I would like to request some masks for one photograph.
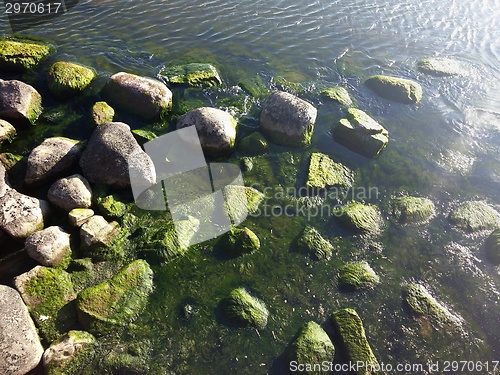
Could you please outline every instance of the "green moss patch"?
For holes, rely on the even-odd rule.
[[[100,212],[106,219],[111,220],[115,220],[123,216],[129,209],[128,205],[120,201],[116,195],[109,195],[97,198],[97,206]]]
[[[426,221],[435,214],[435,208],[434,204],[430,199],[417,197],[405,196],[399,197],[393,199],[390,204],[391,212],[395,219],[400,223],[418,223]]]
[[[323,96],[332,100],[345,107],[350,107],[354,106],[354,103],[350,96],[349,92],[343,87],[338,85],[326,89],[321,92]]]
[[[480,201],[469,201],[461,204],[456,208],[450,212],[448,218],[450,222],[460,228],[471,232],[486,229],[493,229],[499,226],[499,213],[485,203]]]
[[[230,324],[233,324],[239,326],[249,326],[262,329],[267,325],[268,317],[269,313],[264,303],[258,299],[252,296],[243,288],[237,288],[232,291],[229,296],[221,301],[221,311]]]
[[[168,82],[174,84],[179,84],[197,87],[210,87],[222,85],[222,81],[217,70],[213,65],[204,63],[189,63],[189,64],[166,67],[160,70],[159,76]]]
[[[383,75],[377,75],[371,77],[365,81],[365,85],[382,97],[394,101],[400,102],[404,104],[411,104],[419,102],[422,97],[422,87],[416,82],[411,80]]]
[[[103,124],[107,122],[112,122],[115,115],[115,111],[110,105],[103,101],[99,101],[94,104],[91,110],[91,125],[96,126]]]
[[[78,94],[85,90],[96,76],[94,70],[83,66],[68,62],[55,62],[50,68],[48,72],[48,84],[50,92],[54,95],[60,98],[64,98]]]
[[[23,71],[32,68],[38,64],[53,51],[52,47],[47,44],[31,40],[13,39],[4,39],[0,41],[0,69],[8,71]]]
[[[297,242],[297,246],[299,250],[304,251],[312,255],[315,259],[320,260],[328,260],[331,258],[333,251],[333,246],[328,240],[324,239],[322,235],[314,228],[310,226],[306,226],[306,227],[299,238]]]
[[[374,288],[380,281],[378,276],[368,263],[364,262],[354,262],[343,265],[339,270],[338,278],[339,286],[343,289],[353,291]]]
[[[238,150],[245,154],[252,155],[256,155],[263,154],[268,151],[269,146],[268,142],[262,134],[258,132],[255,132],[243,138],[239,142]]]
[[[354,173],[348,168],[342,164],[334,162],[333,160],[326,155],[321,153],[312,153],[310,161],[308,175],[306,183],[306,187],[317,188],[323,188],[335,186],[343,187],[347,189],[351,188],[354,180]]]
[[[360,232],[368,232],[375,233],[381,230],[381,217],[379,209],[375,206],[362,204],[357,202],[352,202],[338,209],[335,214],[338,218],[340,223],[349,229]]]
[[[230,231],[223,235],[219,244],[224,251],[230,255],[234,256],[238,256],[246,254],[252,253],[260,248],[260,241],[257,235],[247,227],[241,228],[232,228]]]

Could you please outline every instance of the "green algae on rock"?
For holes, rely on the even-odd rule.
[[[19,39],[13,38],[11,39],[6,39],[0,40],[0,70],[13,71],[23,71],[32,68],[38,64],[53,51],[52,47],[47,44],[27,39]]]
[[[183,65],[178,65],[169,67],[165,67],[161,69],[158,75],[161,78],[165,79],[166,82],[174,84],[180,84],[197,87],[212,87],[221,85],[222,83],[219,73],[213,65],[206,63],[190,63]]]
[[[419,61],[417,64],[418,69],[424,73],[436,76],[450,76],[457,75],[461,76],[465,75],[464,69],[458,61],[451,58],[445,57],[430,57]]]
[[[344,87],[336,85],[337,86],[330,87],[320,92],[322,95],[336,102],[344,107],[351,107],[355,104],[351,98],[349,93]]]
[[[487,259],[492,263],[496,265],[500,265],[500,229],[496,229],[496,230],[492,232],[486,240],[485,245],[485,251]]]
[[[97,126],[103,124],[107,122],[112,122],[115,115],[114,109],[108,104],[104,101],[99,101],[94,104],[91,110],[91,126]]]
[[[364,112],[355,108],[348,108],[346,118],[342,118],[334,129],[333,136],[336,141],[353,151],[367,157],[376,157],[385,148],[389,140],[388,135],[388,131],[381,125]]]
[[[269,146],[268,142],[262,134],[258,132],[255,132],[241,139],[238,144],[238,150],[246,154],[251,155],[255,155],[264,154],[268,150]]]
[[[375,75],[365,81],[365,85],[380,96],[386,99],[399,102],[405,104],[409,104],[418,103],[422,97],[422,87],[416,82],[411,80],[383,75]]]
[[[331,316],[335,328],[335,332],[343,346],[346,355],[351,363],[362,363],[354,373],[358,375],[367,375],[376,374],[379,366],[378,362],[373,353],[365,334],[363,324],[361,319],[355,310],[350,308],[344,308],[334,312]]]
[[[381,216],[379,210],[376,206],[363,204],[356,202],[352,202],[337,210],[335,214],[338,218],[340,223],[349,229],[361,232],[367,232],[374,233],[379,231],[381,226]]]
[[[8,122],[4,120],[0,119],[0,145],[5,141],[9,141],[7,142],[11,143],[16,135],[16,129]]]
[[[354,180],[354,173],[348,168],[342,164],[334,162],[333,160],[326,155],[321,153],[311,153],[308,175],[306,183],[306,187],[317,188],[323,188],[335,186],[339,186],[347,189],[351,188]]]
[[[499,226],[499,213],[485,203],[480,201],[469,201],[461,204],[450,212],[448,218],[451,223],[462,229],[467,230],[472,232],[475,231],[487,229],[494,229]]]
[[[302,326],[296,339],[291,343],[287,349],[287,359],[290,364],[304,365],[306,371],[298,373],[309,374],[328,374],[331,372],[321,370],[321,365],[325,362],[333,362],[335,354],[335,348],[328,334],[317,323],[310,321]]]
[[[223,188],[223,192],[227,208],[232,218],[241,218],[244,212],[249,213],[257,213],[259,209],[259,206],[265,197],[264,194],[252,187],[233,185],[227,185]],[[241,199],[244,193],[246,200],[245,202]]]
[[[264,303],[255,297],[251,296],[244,288],[237,288],[232,291],[229,296],[221,301],[221,310],[226,319],[232,324],[239,326],[250,326],[259,329],[263,329],[267,324],[269,313]]]
[[[96,75],[94,70],[84,66],[68,62],[59,61],[54,63],[50,68],[47,75],[48,79],[48,86],[51,93],[58,98],[66,98],[83,92],[90,84]]]
[[[392,214],[399,223],[418,223],[427,221],[432,216],[435,214],[435,208],[434,204],[430,199],[426,198],[407,196],[393,198],[390,204]]]
[[[340,267],[338,277],[339,286],[344,289],[354,291],[374,288],[380,281],[378,276],[368,263],[364,262],[351,262]]]
[[[106,219],[111,220],[115,220],[121,217],[130,209],[128,205],[120,201],[116,195],[108,195],[106,196],[97,198],[97,206],[100,212]]]
[[[246,254],[252,253],[260,248],[260,241],[257,235],[253,231],[246,227],[240,228],[233,227],[230,231],[223,235],[221,239],[220,244],[221,248],[226,252],[231,255],[238,256]]]
[[[153,273],[148,263],[143,260],[136,260],[123,268],[111,279],[84,290],[78,294],[77,301],[77,306],[79,321],[88,331],[96,335],[101,335],[109,333],[135,320],[140,312],[146,307],[147,300],[153,289]]]
[[[306,227],[299,238],[297,242],[297,246],[299,250],[304,251],[314,256],[318,260],[328,260],[332,257],[333,248],[332,244],[328,240],[324,239],[322,235],[314,228],[310,226],[306,226]]]

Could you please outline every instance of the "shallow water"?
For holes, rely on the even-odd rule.
[[[222,374],[283,373],[281,355],[302,324],[311,319],[322,324],[336,308],[354,307],[362,317],[370,343],[380,363],[423,363],[440,360],[498,361],[500,342],[500,272],[485,260],[480,247],[487,233],[468,235],[451,227],[445,218],[453,207],[465,200],[480,199],[500,208],[500,1],[412,0],[299,1],[295,0],[215,1],[146,1],[106,0],[82,2],[54,22],[26,30],[28,34],[49,38],[58,46],[57,57],[93,66],[104,76],[122,70],[154,77],[162,66],[184,60],[212,61],[221,70],[227,88],[246,78],[260,77],[271,88],[278,76],[307,88],[303,95],[319,108],[312,148],[286,153],[278,147],[255,170],[245,175],[247,185],[270,186],[297,186],[305,169],[303,160],[315,149],[333,156],[357,172],[356,187],[376,187],[380,194],[367,200],[380,206],[385,216],[389,197],[403,191],[432,198],[439,212],[427,225],[402,227],[388,221],[380,238],[358,238],[340,230],[332,218],[319,216],[308,221],[339,246],[337,254],[329,263],[315,262],[289,248],[308,220],[302,217],[251,217],[244,223],[258,233],[264,246],[258,253],[235,259],[221,259],[212,250],[213,242],[199,246],[182,259],[155,269],[156,290],[144,315],[120,337],[118,347],[145,354],[151,373]],[[391,142],[378,159],[370,160],[357,156],[331,140],[331,129],[339,117],[338,108],[314,95],[315,90],[338,82],[349,88],[362,108],[388,128]],[[447,333],[429,330],[409,317],[401,307],[400,284],[409,281],[424,282],[435,296],[463,319],[462,331]],[[267,303],[272,319],[263,331],[230,329],[217,320],[217,303],[235,287],[244,286]],[[379,72],[418,80],[424,88],[424,99],[416,106],[407,106],[382,100],[363,87],[362,80]],[[338,265],[355,259],[368,261],[381,276],[383,285],[371,291],[360,293],[340,293],[335,281]],[[450,56],[460,61],[467,73],[464,77],[437,78],[416,71],[416,61],[429,56]],[[191,320],[181,318],[183,305],[190,304],[196,310]],[[88,131],[65,129],[65,135],[86,138]],[[25,134],[34,144],[48,132]],[[12,151],[26,153],[30,150],[13,142]],[[3,15],[0,34],[11,32]]]

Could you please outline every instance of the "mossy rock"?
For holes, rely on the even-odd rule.
[[[258,212],[260,204],[266,196],[254,188],[245,186],[233,185],[228,185],[224,187],[223,192],[225,199],[227,208],[232,218],[239,218],[243,217],[244,210],[250,214]],[[245,196],[246,202],[242,200],[243,195]]]
[[[311,155],[307,180],[306,182],[306,186],[312,188],[323,188],[336,186],[348,189],[351,188],[354,180],[354,173],[348,168],[342,164],[334,162],[333,160],[326,155],[321,153],[312,153]]]
[[[336,85],[337,86],[330,87],[320,92],[323,96],[332,100],[336,102],[340,105],[344,107],[352,107],[356,105],[351,98],[349,92],[344,87]]]
[[[304,365],[306,371],[298,372],[304,374],[330,374],[330,371],[322,371],[321,366],[323,362],[333,362],[335,354],[335,348],[328,334],[317,323],[310,321],[303,326],[300,330],[298,336],[290,345],[287,350],[287,356],[289,364],[293,362],[297,365]],[[318,370],[313,367],[320,367]]]
[[[269,313],[264,303],[258,299],[252,296],[243,288],[237,288],[232,291],[229,296],[221,301],[221,309],[224,316],[230,324],[233,324],[239,326],[250,326],[259,329],[263,329],[267,324]]]
[[[59,61],[61,62],[55,62],[50,68],[48,72],[48,86],[51,93],[58,98],[66,98],[69,96],[73,96],[82,92],[88,87],[96,75],[95,70],[73,63]]]
[[[451,58],[443,57],[430,57],[419,61],[417,64],[418,69],[424,73],[436,76],[453,76],[455,75],[462,76],[466,75],[466,73],[460,63],[460,62]]]
[[[37,65],[45,58],[53,52],[53,48],[48,44],[26,39],[27,40],[13,38],[11,39],[6,39],[0,40],[0,70],[19,72],[35,67]]]
[[[372,369],[378,368],[378,362],[374,355],[367,339],[361,318],[354,309],[346,308],[334,312],[331,317],[335,328],[335,333],[342,344],[345,354],[351,363],[355,363],[359,362],[365,365],[360,367],[352,373],[359,375],[370,375],[378,373]]]
[[[101,283],[110,279],[123,267],[124,263],[121,261],[111,260],[113,261],[103,261],[93,262],[91,258],[83,258],[81,259],[75,259],[71,261],[68,268],[75,292],[78,293],[83,290]]]
[[[386,99],[399,102],[405,104],[409,104],[418,103],[422,97],[422,87],[416,82],[411,80],[383,75],[377,75],[371,77],[365,81],[365,85],[380,96]]]
[[[7,152],[0,154],[0,161],[4,166],[7,171],[11,170],[12,169],[18,165],[18,163],[22,163],[24,161],[25,165],[27,162],[27,157],[21,156],[23,155],[18,155]]]
[[[351,291],[355,291],[374,288],[375,286],[379,284],[380,280],[378,276],[368,263],[364,262],[351,262],[340,267],[338,277],[339,286],[343,289]]]
[[[335,214],[338,218],[340,223],[349,229],[360,232],[368,232],[373,233],[378,232],[381,228],[381,217],[379,209],[375,206],[362,204],[357,202],[352,202],[337,210]]]
[[[143,260],[136,260],[123,268],[111,279],[84,290],[78,294],[77,301],[78,316],[81,324],[85,327],[86,330],[96,335],[101,335],[109,333],[135,320],[147,304],[148,297],[151,293],[153,289],[153,273],[147,262]]]
[[[234,256],[238,256],[252,253],[259,249],[260,249],[260,241],[257,235],[247,227],[241,228],[232,228],[228,233],[224,234],[220,242],[221,248],[227,253]]]
[[[261,76],[257,75],[255,78],[239,80],[238,84],[242,89],[254,98],[259,99],[267,97],[270,94],[268,89],[262,80]]]
[[[407,196],[400,197],[393,198],[390,204],[392,216],[400,223],[418,223],[426,221],[435,214],[435,208],[434,204],[430,199],[426,198]]]
[[[107,122],[112,122],[115,115],[114,109],[108,104],[104,101],[99,101],[94,104],[91,111],[91,125],[96,126],[103,124]]]
[[[222,83],[219,73],[213,65],[205,63],[189,63],[189,64],[166,67],[162,68],[158,75],[168,83],[185,85],[197,87],[212,87],[221,85]]]
[[[499,224],[499,213],[485,203],[480,201],[469,201],[461,204],[458,207],[451,211],[448,217],[449,221],[454,225],[462,229],[467,230],[472,232],[475,231],[487,229],[495,229]]]
[[[140,141],[150,141],[157,138],[157,135],[153,132],[149,130],[143,129],[133,129],[132,132],[136,137],[136,140],[138,137]]]
[[[258,132],[255,132],[243,138],[239,141],[238,150],[248,155],[257,155],[266,153],[269,147],[268,142],[262,134]]]
[[[297,242],[297,246],[299,250],[304,251],[310,254],[318,260],[328,260],[331,258],[333,251],[333,246],[328,240],[324,239],[322,235],[314,228],[310,226],[306,226],[306,227],[299,238]]]
[[[485,250],[487,259],[492,263],[496,265],[500,265],[500,229],[496,229],[496,230],[492,232],[486,240],[485,245]]]
[[[108,195],[106,196],[97,198],[97,206],[100,212],[106,219],[110,220],[114,220],[118,219],[124,215],[128,211],[130,207],[126,204],[122,202],[118,199],[116,195]]]

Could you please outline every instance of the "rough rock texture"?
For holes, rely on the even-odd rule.
[[[40,94],[31,86],[23,82],[16,80],[5,81],[0,79],[0,118],[9,121],[14,127],[29,125],[33,125],[36,121],[42,112],[42,99]]]
[[[371,77],[365,81],[365,85],[383,98],[407,104],[417,103],[422,99],[422,87],[416,82],[411,80],[383,75],[377,75]]]
[[[222,237],[220,244],[221,248],[227,253],[234,256],[237,256],[245,254],[252,253],[260,248],[260,241],[257,235],[253,231],[246,227],[241,228],[233,228]]]
[[[0,373],[3,375],[24,375],[36,367],[42,358],[43,350],[36,328],[24,303],[20,295],[16,290],[4,285],[0,285]]]
[[[64,231],[61,227],[55,226],[51,226],[28,236],[25,242],[25,249],[29,256],[42,265],[55,267],[61,264],[65,259],[68,263],[71,254],[70,241],[70,235]]]
[[[45,44],[29,40],[14,40],[16,39],[9,40],[0,40],[0,70],[13,71],[19,72],[36,66],[39,62],[51,53],[51,47]]]
[[[115,115],[115,111],[110,105],[103,101],[95,103],[92,108],[91,113],[91,123],[94,127],[108,122],[112,122]]]
[[[333,100],[342,106],[346,107],[350,107],[354,105],[353,101],[350,96],[349,93],[344,87],[340,86],[333,86],[322,91],[321,94],[326,97],[332,100]]]
[[[324,188],[334,186],[342,187],[347,189],[352,187],[354,179],[354,174],[351,170],[340,163],[335,162],[325,154],[319,153],[311,153],[308,175],[306,183],[306,187],[317,188]]]
[[[307,366],[321,365],[324,361],[329,362],[333,362],[335,354],[335,349],[333,344],[327,333],[317,323],[310,321],[301,328],[297,338],[291,343],[287,350],[288,363],[294,361],[297,365],[300,364]],[[315,371],[311,368],[309,372],[306,367],[306,371],[300,373],[307,374],[330,374],[330,371]]]
[[[461,75],[465,75],[465,72],[459,61],[455,60],[451,58],[443,57],[432,57],[421,60],[416,64],[419,70],[425,73],[436,76],[446,76]]]
[[[392,199],[390,206],[392,214],[399,223],[418,223],[427,221],[435,212],[435,207],[433,203],[430,199],[410,196],[404,196]]]
[[[492,263],[496,265],[500,265],[500,229],[495,229],[486,240],[485,245],[485,250],[487,259]]]
[[[33,149],[29,155],[25,180],[26,185],[33,185],[40,184],[52,179],[59,177],[66,172],[76,166],[81,155],[81,151],[78,145],[78,141],[62,137],[46,138],[42,143]]]
[[[385,148],[389,140],[388,135],[388,131],[381,125],[364,112],[355,108],[348,108],[346,118],[342,118],[334,129],[333,137],[338,142],[353,151],[367,157],[375,157]]]
[[[355,202],[351,202],[340,209],[336,214],[339,218],[340,223],[349,229],[362,232],[377,232],[380,230],[381,222],[381,216],[379,210],[376,206],[363,204]]]
[[[60,339],[52,343],[43,354],[43,363],[46,375],[76,375],[81,374],[84,369],[88,366],[89,362],[94,357],[97,344],[95,337],[88,332],[71,330]]]
[[[90,218],[81,226],[80,230],[80,234],[82,245],[89,248],[96,246],[109,246],[118,234],[118,223],[114,222],[108,223],[102,216],[96,215]]]
[[[227,320],[232,324],[240,326],[250,326],[259,329],[264,329],[267,323],[269,313],[264,303],[258,299],[252,296],[243,288],[237,288],[232,291],[229,296],[221,301],[221,310]]]
[[[264,154],[268,150],[269,146],[267,141],[261,133],[255,132],[243,138],[239,142],[238,146],[238,150],[248,155],[255,155]]]
[[[91,206],[92,192],[91,188],[87,180],[81,175],[76,174],[65,178],[59,179],[51,185],[47,195],[49,201],[56,206],[68,212],[75,208],[88,208]]]
[[[76,64],[68,62],[55,62],[50,68],[48,72],[48,86],[51,93],[56,96],[63,99],[83,92],[90,84],[97,74],[92,69]]]
[[[235,143],[237,122],[229,113],[219,109],[208,107],[202,107],[191,110],[179,118],[177,122],[177,129],[181,129],[190,126],[195,126],[197,130],[202,148],[206,153],[214,155],[229,153],[233,150]]]
[[[260,120],[260,129],[265,134],[276,144],[287,146],[296,147],[308,146],[311,142],[313,132],[317,114],[316,108],[309,103],[291,94],[281,91],[277,91],[270,95],[263,105]]]
[[[9,122],[0,119],[0,144],[4,142],[5,141],[12,141],[16,134],[16,130]]]
[[[80,159],[80,165],[84,175],[90,182],[106,184],[115,187],[125,187],[130,186],[129,168],[131,164],[135,167],[136,172],[140,175],[140,179],[147,181],[152,185],[156,182],[156,176],[153,162],[149,157],[141,148],[133,136],[128,125],[120,122],[111,122],[100,125],[94,131]]]
[[[6,170],[2,162],[0,160],[0,198],[4,196],[5,194],[10,188],[8,181]]]
[[[376,374],[376,372],[371,369],[378,367],[378,362],[374,355],[366,337],[362,321],[356,311],[350,308],[345,308],[334,312],[331,317],[335,328],[335,333],[338,337],[344,348],[347,356],[352,363],[360,362],[365,364],[365,366],[361,366],[353,373],[359,375],[367,375]]]
[[[154,79],[139,76],[123,72],[113,74],[107,83],[102,92],[106,99],[112,105],[122,110],[135,115],[147,121],[154,121],[160,119],[172,106],[172,93],[165,84]]]
[[[231,217],[236,218],[242,217],[242,213],[237,211],[240,207],[244,207],[243,203],[246,203],[246,209],[248,213],[256,213],[258,209],[260,204],[266,196],[259,191],[254,188],[245,186],[235,185],[226,185],[223,189],[224,199],[225,197],[226,206],[230,213]],[[246,202],[242,202],[240,199],[244,193],[246,198]]]
[[[0,198],[0,228],[16,239],[23,240],[31,234],[44,228],[44,222],[49,213],[49,206],[48,202],[41,200],[19,193],[15,189],[11,189],[6,192],[4,196]]]
[[[134,320],[145,307],[149,295],[153,289],[153,273],[147,262],[143,260],[137,260],[122,268],[112,279],[86,289],[79,293],[77,300],[77,306],[79,319],[86,330],[96,335],[100,335],[105,334],[124,326]]]
[[[164,79],[166,82],[174,84],[180,84],[197,87],[210,87],[222,85],[222,81],[217,70],[213,65],[205,63],[190,63],[188,64],[162,68],[159,74],[159,77]]]
[[[486,229],[494,229],[499,226],[499,213],[485,203],[480,201],[469,201],[461,204],[456,208],[450,212],[448,218],[451,223],[462,229],[470,231],[474,231]]]
[[[68,214],[68,220],[72,226],[79,227],[80,227],[86,222],[93,216],[94,216],[94,212],[92,209],[76,208],[71,210]]]
[[[373,288],[380,282],[379,278],[367,262],[352,262],[344,265],[340,267],[338,277],[339,286],[344,289],[354,291]]]
[[[332,244],[328,240],[324,239],[322,235],[314,228],[310,226],[306,226],[306,227],[297,241],[297,245],[299,250],[307,252],[312,255],[318,260],[328,260],[332,257],[333,248]]]

